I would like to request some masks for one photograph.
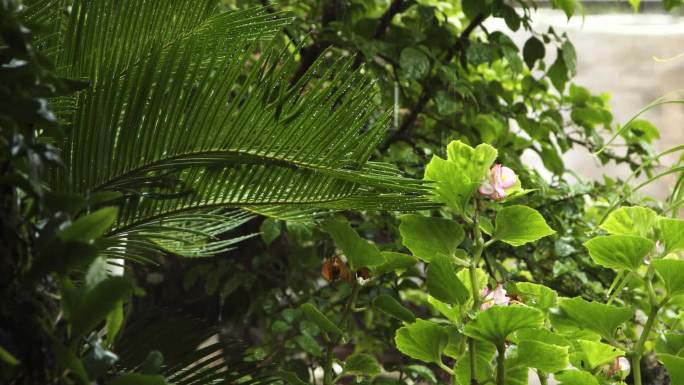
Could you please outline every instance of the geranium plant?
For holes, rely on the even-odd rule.
[[[342,363],[342,370],[334,371],[334,348],[350,339],[348,317],[353,312],[378,312],[397,319],[402,325],[396,329],[393,342],[399,351],[410,358],[441,369],[456,384],[526,384],[532,370],[545,385],[552,379],[566,385],[622,384],[629,376],[629,383],[642,385],[641,362],[644,355],[653,353],[666,368],[673,384],[683,384],[684,338],[675,331],[681,322],[677,312],[684,297],[684,263],[677,254],[684,249],[684,220],[660,216],[651,209],[643,207],[621,207],[605,213],[592,238],[584,244],[594,264],[616,271],[615,281],[603,301],[562,297],[553,289],[529,280],[503,280],[491,271],[487,257],[502,258],[498,255],[487,256],[495,243],[502,242],[515,248],[534,245],[537,240],[556,234],[538,211],[514,201],[532,190],[524,189],[514,170],[497,163],[497,150],[483,143],[474,148],[455,140],[446,147],[446,160],[435,155],[426,167],[425,178],[433,187],[435,201],[444,204],[436,216],[409,214],[401,217],[400,233],[403,244],[412,255],[379,250],[376,245],[362,239],[345,222],[325,221],[322,228],[332,236],[356,278],[348,281],[351,291],[342,315],[336,315],[338,323],[333,322],[310,303],[302,307],[303,313],[323,330],[326,349],[324,384],[332,384],[347,376],[374,377],[383,371],[374,356],[359,349]],[[423,291],[433,312],[417,317],[410,308],[408,290],[394,295],[382,292],[368,299],[369,306],[359,307],[356,303],[362,290],[377,293],[376,280],[386,274],[399,274],[417,264],[425,267]]]

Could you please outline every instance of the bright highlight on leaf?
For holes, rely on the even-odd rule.
[[[645,258],[655,247],[655,243],[649,239],[638,236],[628,235],[611,235],[595,237],[584,244],[594,262],[602,266],[618,270],[635,270],[644,264]]]
[[[513,205],[504,208],[497,213],[494,232],[491,236],[494,238],[514,246],[520,246],[547,236],[555,234],[555,231],[548,226],[540,213],[533,209],[522,205]]]
[[[497,346],[501,346],[509,335],[520,330],[530,328],[538,328],[542,326],[544,318],[543,314],[537,309],[525,306],[515,305],[505,307],[494,306],[478,314],[475,319],[468,323],[464,329],[464,334],[477,339],[489,342]]]

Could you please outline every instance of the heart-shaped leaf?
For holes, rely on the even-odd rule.
[[[430,363],[434,363],[441,362],[441,356],[447,344],[449,337],[446,328],[433,322],[427,321],[417,318],[415,323],[403,327],[397,330],[395,336],[395,342],[398,350],[409,357]]]
[[[611,234],[618,235],[632,235],[646,237],[651,237],[657,218],[657,214],[652,210],[647,208],[635,206],[636,207],[622,207],[610,213],[600,228]]]
[[[562,298],[558,301],[560,309],[563,311],[563,316],[577,326],[591,330],[596,332],[607,339],[612,339],[618,326],[628,320],[633,316],[633,312],[630,308],[613,306],[596,302],[590,302],[578,297],[573,298]]]
[[[670,296],[684,294],[684,260],[659,259],[651,262],[657,274],[662,281]]]
[[[457,276],[453,265],[449,257],[441,255],[437,255],[432,260],[427,269],[427,286],[429,294],[440,301],[450,304],[458,304],[462,305],[466,303],[469,297],[468,289],[464,285]]]
[[[464,334],[474,338],[489,342],[497,346],[502,346],[507,337],[512,333],[525,328],[538,328],[542,326],[544,317],[541,311],[531,307],[516,305],[509,306],[493,306],[477,315],[472,321],[468,323],[464,329]]]
[[[506,207],[498,212],[495,221],[495,228],[493,238],[500,240],[513,246],[520,246],[537,240],[546,236],[552,235],[556,232],[549,227],[540,213],[530,207],[519,205],[515,205]]]
[[[655,246],[654,242],[641,236],[625,235],[610,235],[596,237],[584,243],[584,245],[588,250],[591,257],[596,263],[602,266],[618,270],[624,269],[631,270],[635,270],[642,266],[645,258],[648,253],[652,251]]]
[[[462,226],[456,222],[445,218],[431,217],[427,217],[419,215],[409,214],[401,217],[400,231],[404,245],[417,257],[425,261],[429,262],[437,255],[452,256],[460,243],[463,241],[465,233]]]

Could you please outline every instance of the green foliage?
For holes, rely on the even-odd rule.
[[[398,350],[412,358],[429,363],[438,363],[442,360],[441,356],[447,344],[448,336],[446,328],[435,323],[421,319],[417,319],[415,323],[410,324],[401,328],[396,331],[395,342]]]
[[[102,0],[72,2],[32,0],[22,12],[12,0],[1,4],[0,99],[11,101],[0,106],[0,201],[3,211],[0,245],[3,305],[0,380],[24,383],[281,383],[333,385],[352,375],[358,384],[457,383],[525,384],[531,367],[545,383],[550,372],[563,384],[620,384],[626,374],[615,371],[620,358],[631,357],[633,383],[641,385],[640,358],[656,356],[675,383],[681,380],[681,331],[683,225],[676,215],[682,196],[681,180],[665,203],[642,200],[625,182],[607,177],[596,183],[571,182],[562,155],[574,147],[596,152],[601,163],[615,161],[649,177],[658,163],[651,146],[660,134],[650,122],[636,118],[621,126],[613,121],[607,97],[574,84],[578,54],[566,34],[534,30],[532,4],[498,1],[287,1],[259,6],[239,0],[163,3]],[[479,28],[489,18],[502,18],[509,29],[532,35],[520,48],[507,33]],[[180,320],[166,313],[150,320],[143,314],[163,302],[196,316]],[[553,177],[545,179],[520,159],[525,150],[536,152]],[[344,279],[318,279],[322,259],[335,262]],[[579,1],[551,1],[569,18],[583,11]],[[607,133],[625,139],[618,155],[604,145]],[[221,329],[256,342],[250,348],[230,340]],[[516,181],[504,188],[499,172],[504,165]],[[504,195],[484,193],[488,185],[502,188]],[[220,325],[214,329],[197,320],[198,315]],[[55,359],[35,360],[49,351]],[[209,257],[184,262],[176,257]]]
[[[393,317],[403,321],[407,323],[414,323],[416,319],[415,315],[408,309],[406,308],[394,298],[386,294],[382,294],[373,299],[373,306],[379,310]]]
[[[521,363],[526,366],[536,368],[547,373],[553,373],[565,369],[569,365],[568,347],[564,346],[558,346],[551,344],[547,344],[539,341],[529,340],[522,340],[518,346],[518,355]]]
[[[346,358],[343,373],[348,375],[367,376],[373,377],[381,373],[382,369],[380,365],[372,355],[361,353],[355,353]]]
[[[300,308],[306,316],[308,318],[324,331],[340,335],[345,333],[331,321],[323,314],[312,304],[306,303],[301,306]]]
[[[646,237],[650,237],[656,224],[657,215],[652,209],[641,207],[622,207],[612,212],[601,225],[600,228],[611,234],[622,235],[632,235]]]
[[[502,346],[509,335],[517,331],[528,328],[537,328],[542,326],[544,317],[541,312],[533,308],[522,306],[512,306],[504,307],[494,306],[478,314],[472,322],[467,324],[464,330],[464,334],[477,339],[489,342],[497,346]]]
[[[402,238],[403,243],[412,253],[415,256],[426,262],[430,262],[439,256],[445,256],[450,257],[454,255],[458,247],[463,240],[465,235],[462,226],[456,222],[445,218],[426,217],[412,214],[401,216],[401,224],[399,228]]]
[[[549,227],[540,213],[533,209],[525,206],[517,205],[505,207],[497,213],[494,232],[492,236],[495,239],[500,240],[513,246],[520,246],[547,236],[554,234],[556,232]]]
[[[590,255],[595,262],[602,266],[615,269],[635,270],[642,266],[645,258],[654,248],[655,244],[650,240],[639,236],[625,235],[610,235],[604,236],[596,237],[586,242],[585,246],[588,250]]]
[[[608,339],[612,339],[618,327],[623,323],[632,317],[632,310],[624,307],[619,307],[586,300],[578,297],[576,298],[564,298],[559,300],[559,307],[562,311],[562,316],[566,318],[581,328],[585,328],[596,332]]]
[[[427,290],[430,295],[438,300],[448,304],[453,304],[464,305],[470,296],[468,290],[457,276],[451,258],[441,255],[437,255],[432,260],[427,270]]]

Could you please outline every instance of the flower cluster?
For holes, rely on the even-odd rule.
[[[502,199],[506,197],[507,191],[515,187],[518,180],[517,176],[513,170],[500,164],[495,164],[491,169],[487,178],[481,184],[478,190],[481,195],[490,197],[491,199],[498,200]]]

